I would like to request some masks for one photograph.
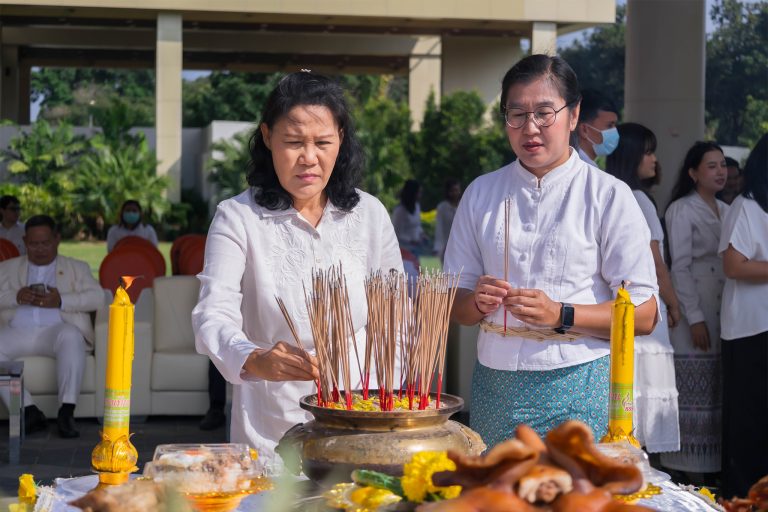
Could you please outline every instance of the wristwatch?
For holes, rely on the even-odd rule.
[[[573,305],[568,303],[561,303],[561,310],[560,315],[561,327],[554,329],[556,333],[560,334],[564,334],[573,327],[575,311]]]

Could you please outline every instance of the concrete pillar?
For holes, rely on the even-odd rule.
[[[489,107],[498,102],[500,98],[501,84],[504,75],[508,69],[524,56],[518,38],[455,37],[443,37],[442,68],[442,89],[444,94],[449,94],[461,90],[477,92]]]
[[[533,22],[532,26],[531,43],[531,54],[540,54],[555,55],[557,50],[557,27],[556,23],[550,22]]]
[[[182,121],[182,16],[178,14],[159,13],[157,19],[156,68],[156,151],[159,162],[157,169],[158,175],[166,175],[169,179],[167,198],[173,202],[180,202],[181,190]]]
[[[30,124],[31,81],[31,68],[28,64],[22,63],[19,68],[18,93],[18,123],[22,125],[26,125]]]
[[[705,0],[627,0],[625,91],[625,105],[624,120],[644,124],[656,134],[658,141],[657,156],[662,168],[662,181],[655,193],[661,213],[665,209],[680,166],[687,150],[695,141],[703,139],[705,130],[705,63],[706,55],[705,32]]]
[[[2,45],[0,48],[0,119],[10,120],[15,123],[20,123],[19,112],[19,58],[18,46],[14,45]]]
[[[418,38],[412,49],[409,61],[409,106],[412,118],[412,127],[415,131],[420,127],[426,108],[426,103],[431,93],[433,93],[436,104],[440,104],[441,92],[441,63],[442,45],[440,36],[424,36]]]

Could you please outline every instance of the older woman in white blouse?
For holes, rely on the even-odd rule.
[[[542,434],[566,419],[579,419],[590,425],[598,437],[607,429],[609,365],[609,336],[612,302],[621,282],[625,280],[636,308],[636,330],[643,335],[652,332],[657,315],[655,273],[649,246],[649,229],[628,186],[580,159],[568,142],[578,118],[580,96],[577,78],[568,64],[557,56],[533,55],[518,62],[503,78],[501,102],[509,141],[518,160],[498,170],[479,177],[467,188],[456,212],[444,262],[448,271],[462,271],[452,317],[464,325],[481,324],[472,393],[471,425],[490,446],[509,438],[518,424],[526,423]],[[505,200],[511,203],[509,222],[509,253],[505,255]],[[507,313],[511,333],[503,334],[504,317]],[[508,266],[508,280],[504,280],[505,258]]]
[[[225,378],[234,385],[231,431],[232,442],[245,442],[257,449],[261,463],[267,465],[277,462],[273,449],[289,427],[311,419],[299,406],[299,398],[313,392],[313,379],[318,376],[315,358],[302,352],[295,344],[274,297],[281,296],[297,327],[303,346],[314,353],[311,332],[304,301],[303,284],[308,284],[313,269],[323,269],[341,263],[347,280],[355,330],[363,330],[367,321],[364,279],[370,270],[403,270],[398,244],[386,209],[377,199],[354,188],[362,172],[363,154],[355,135],[342,89],[330,79],[302,71],[284,77],[266,101],[259,129],[255,132],[251,146],[252,163],[247,177],[251,188],[219,205],[208,234],[199,302],[192,314],[198,352],[208,355]],[[359,332],[356,340],[364,340],[366,336]]]

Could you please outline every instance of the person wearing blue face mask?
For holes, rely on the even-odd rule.
[[[111,252],[120,239],[130,236],[136,236],[150,241],[155,246],[159,245],[156,233],[153,227],[142,222],[142,211],[141,206],[137,200],[126,200],[121,207],[120,214],[119,223],[110,228],[107,235],[107,251]]]
[[[613,102],[599,91],[589,90],[582,90],[582,98],[581,109],[577,127],[575,131],[575,142],[578,148],[580,158],[591,165],[596,166],[595,159],[599,156],[608,156],[615,150],[619,143],[619,134],[616,126],[619,119],[618,110]]]

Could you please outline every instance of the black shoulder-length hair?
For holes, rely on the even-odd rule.
[[[678,177],[671,196],[670,203],[676,200],[686,196],[691,192],[695,190],[695,183],[689,174],[688,170],[698,168],[702,161],[705,154],[711,151],[718,151],[723,152],[721,147],[717,143],[710,141],[697,141],[688,151],[679,172]]]
[[[502,83],[500,108],[501,115],[505,113],[509,91],[516,84],[529,84],[541,78],[546,78],[551,82],[564,100],[569,109],[573,109],[581,100],[581,96],[577,76],[568,63],[560,57],[541,54],[535,54],[523,58],[510,68],[503,78]]]
[[[416,180],[410,179],[404,183],[400,193],[400,201],[409,213],[414,214],[415,209],[421,187],[420,183]]]
[[[341,86],[327,77],[309,72],[303,71],[290,74],[284,77],[271,92],[264,106],[259,125],[254,131],[249,144],[251,160],[248,167],[247,181],[254,189],[254,195],[256,203],[270,210],[286,210],[292,205],[292,197],[280,184],[273,163],[272,153],[265,143],[259,126],[264,123],[271,131],[277,122],[295,107],[309,105],[326,107],[331,111],[342,137],[338,156],[325,190],[328,198],[333,205],[345,211],[350,211],[358,204],[360,197],[355,188],[361,178],[365,160],[364,151],[356,136],[350,110]]]
[[[766,213],[768,213],[768,133],[764,133],[753,149],[749,156],[742,172],[743,180],[743,186],[742,195],[747,198],[755,200]]]
[[[657,139],[653,132],[641,124],[628,122],[621,124],[617,127],[619,135],[619,144],[613,152],[606,158],[606,171],[610,174],[624,182],[633,190],[637,190],[643,188],[642,180],[638,177],[638,169],[643,159],[644,155],[655,152],[657,145]]]

